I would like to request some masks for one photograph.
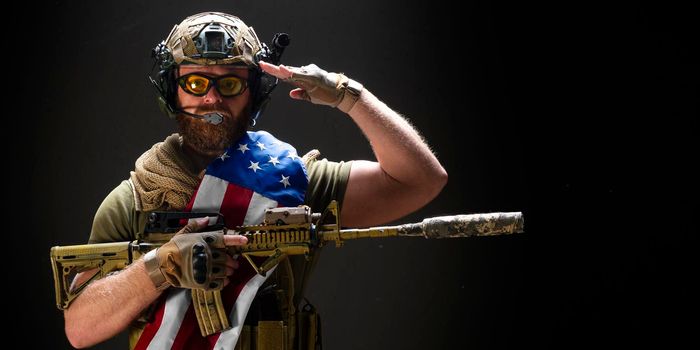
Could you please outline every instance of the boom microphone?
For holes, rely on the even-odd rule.
[[[217,125],[223,122],[223,116],[222,114],[217,112],[209,113],[203,115],[187,112],[181,109],[176,109],[175,112],[183,113],[184,114],[194,118],[201,119],[205,121],[214,125]]]

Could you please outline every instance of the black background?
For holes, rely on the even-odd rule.
[[[345,72],[406,117],[421,131],[449,173],[449,184],[432,203],[396,223],[413,222],[429,216],[498,211],[524,211],[526,233],[507,237],[435,241],[387,239],[350,242],[342,249],[326,248],[308,294],[323,316],[324,345],[329,349],[557,348],[658,345],[672,348],[684,342],[696,343],[690,332],[698,327],[690,284],[697,279],[695,243],[697,183],[696,156],[698,69],[697,22],[689,9],[669,3],[589,3],[471,1],[449,6],[446,2],[360,1],[287,1],[151,2],[140,4],[55,1],[10,13],[3,47],[5,87],[11,92],[3,128],[8,153],[6,223],[11,253],[6,261],[10,325],[15,323],[14,335],[32,347],[67,348],[61,313],[55,308],[49,257],[50,246],[85,243],[95,209],[107,193],[128,175],[137,156],[175,130],[174,124],[159,112],[146,77],[152,66],[150,51],[184,16],[213,9],[238,15],[267,42],[278,31],[288,32],[293,40],[282,60],[291,65],[314,63],[329,71]],[[367,142],[351,120],[338,111],[287,99],[288,86],[281,85],[258,126],[295,145],[301,153],[316,147],[329,159],[374,159]],[[94,347],[101,349],[125,349],[126,339],[122,336]]]

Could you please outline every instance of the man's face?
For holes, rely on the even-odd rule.
[[[240,138],[246,132],[250,118],[250,91],[247,87],[242,94],[230,97],[222,96],[214,85],[202,96],[196,96],[186,92],[178,84],[177,91],[177,105],[186,112],[201,115],[213,112],[219,112],[223,117],[223,122],[217,125],[211,124],[204,120],[180,114],[177,118],[180,133],[183,137],[184,143],[196,152],[204,156],[213,157],[221,155],[227,147]],[[193,73],[197,73],[214,78],[232,74],[247,80],[249,71],[245,67],[184,65],[180,67],[178,77]]]

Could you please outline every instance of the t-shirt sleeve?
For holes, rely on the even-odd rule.
[[[344,162],[335,162],[324,159],[319,160],[313,159],[307,165],[307,173],[309,178],[309,182],[305,198],[305,204],[311,207],[312,212],[322,212],[332,200],[338,201],[339,207],[342,207],[342,202],[345,192],[352,164],[352,161]]]
[[[95,214],[88,244],[127,241],[135,240],[135,234],[134,229],[131,224],[134,218],[135,212],[134,194],[131,186],[126,179],[110,193],[103,201]]]

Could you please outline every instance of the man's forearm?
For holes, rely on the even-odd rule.
[[[81,348],[91,346],[114,336],[126,328],[145,308],[156,300],[161,293],[157,291],[149,278],[144,266],[143,260],[139,260],[117,274],[92,282],[73,302],[68,309],[64,311],[66,335],[72,345],[77,348]]]
[[[366,89],[361,92],[360,98],[348,113],[363,132],[370,142],[378,162],[383,170],[396,181],[407,186],[424,186],[428,184],[438,182],[438,190],[442,188],[447,175],[445,171],[428,146],[414,128],[402,117],[377,98]]]

